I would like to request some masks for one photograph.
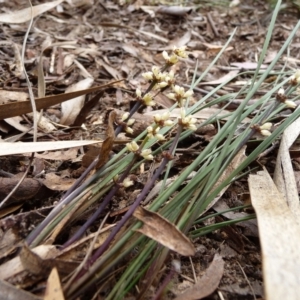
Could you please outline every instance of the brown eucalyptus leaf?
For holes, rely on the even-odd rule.
[[[41,98],[35,98],[36,106],[37,110],[45,108],[67,101],[76,97],[80,96],[106,88],[118,82],[123,80],[117,80],[119,81],[114,81],[103,85],[94,87],[87,89],[73,92],[64,94],[54,95],[48,96]],[[30,101],[20,101],[22,102],[9,103],[0,105],[0,120],[32,112],[32,107]]]
[[[99,160],[96,166],[96,169],[98,169],[102,166],[108,161],[110,156],[110,152],[112,149],[115,137],[114,126],[113,127],[114,121],[117,115],[115,111],[111,111],[109,115],[108,121],[108,125],[106,133],[107,138],[104,141],[101,148],[99,156]]]
[[[137,207],[133,215],[139,220],[143,222],[143,226],[139,229],[137,231],[158,242],[168,248],[184,256],[193,256],[195,253],[195,249],[193,245],[189,239],[173,224],[158,214],[147,210],[141,207]]]
[[[23,202],[34,197],[39,191],[41,189],[42,185],[38,180],[31,178],[25,178],[20,185],[13,195],[12,194],[10,201],[6,203],[8,204],[17,203]],[[21,179],[17,177],[8,178],[0,177],[0,199],[1,199],[5,198],[18,183]]]
[[[224,269],[224,262],[222,258],[219,254],[216,254],[212,262],[205,272],[195,285],[188,289],[184,292],[176,297],[175,300],[192,300],[201,299],[208,296],[214,292],[218,286],[223,275]]]
[[[74,178],[62,178],[54,173],[52,172],[47,174],[46,173],[45,179],[42,180],[43,184],[48,188],[51,190],[62,191],[66,191],[74,184],[75,180]]]
[[[25,270],[26,270],[33,274],[38,275],[44,274],[46,272],[50,271],[51,267],[50,261],[42,259],[39,255],[35,253],[30,249],[26,243],[25,243],[22,248],[19,256],[22,264]]]

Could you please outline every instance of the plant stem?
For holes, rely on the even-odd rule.
[[[170,148],[168,152],[163,159],[160,165],[154,174],[153,177],[149,178],[142,191],[139,195],[126,213],[116,226],[114,227],[112,231],[108,237],[104,242],[98,249],[91,258],[81,274],[79,274],[80,277],[85,275],[91,265],[106,251],[110,244],[124,224],[125,224],[132,215],[135,210],[146,196],[152,187],[159,176],[160,176],[170,159],[170,156],[174,151],[176,149],[179,138],[182,131],[182,126],[179,126],[177,133]]]
[[[133,165],[135,164],[136,160],[136,156],[135,156],[124,172],[120,177],[118,181],[107,195],[101,204],[98,208],[93,214],[68,241],[63,245],[62,249],[64,249],[76,241],[81,237],[82,237],[85,232],[90,225],[95,221],[104,210],[113,197],[120,188],[120,184],[117,183],[122,183],[123,181],[128,175]]]

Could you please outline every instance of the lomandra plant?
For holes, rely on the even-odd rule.
[[[198,223],[198,219],[222,189],[232,182],[262,152],[276,140],[287,126],[300,116],[294,101],[299,97],[295,92],[300,80],[300,73],[289,74],[283,70],[277,74],[277,81],[271,86],[269,91],[253,104],[249,105],[249,101],[258,90],[288,46],[299,27],[299,22],[264,74],[259,69],[266,53],[279,7],[279,2],[275,9],[258,65],[257,71],[249,73],[251,80],[239,92],[226,95],[209,101],[212,96],[228,82],[221,84],[191,107],[189,101],[193,90],[219,58],[221,51],[206,71],[198,79],[194,78],[191,88],[186,90],[176,82],[176,75],[170,70],[171,66],[187,56],[185,48],[174,48],[171,53],[162,52],[166,65],[159,67],[153,65],[152,70],[142,75],[150,83],[146,91],[136,90],[136,102],[131,111],[120,117],[114,134],[117,136],[122,130],[132,134],[133,114],[142,107],[154,106],[156,94],[163,92],[176,103],[170,110],[180,107],[180,113],[176,119],[170,120],[170,113],[158,114],[154,116],[152,125],[106,163],[79,187],[67,195],[30,235],[26,240],[32,247],[42,243],[46,238],[53,237],[58,227],[64,222],[74,220],[94,203],[99,202],[98,208],[86,222],[62,247],[67,248],[82,237],[91,224],[97,220],[120,188],[127,188],[134,184],[136,170],[143,163],[161,157],[159,165],[145,184],[143,189],[121,219],[111,231],[106,239],[84,262],[64,285],[65,295],[70,299],[81,295],[93,285],[98,286],[100,291],[109,291],[105,299],[121,299],[137,285],[139,299],[143,298],[148,291],[154,280],[158,281],[164,273],[160,272],[168,257],[170,251],[156,242],[135,231],[143,224],[132,216],[136,208],[140,205],[159,178],[163,175],[161,191],[153,200],[147,209],[157,213],[174,224],[183,232],[194,238],[208,232],[202,227],[189,232],[193,225]],[[171,184],[166,183],[178,143],[192,134],[198,128],[210,123],[219,124],[218,132],[211,141],[189,166],[182,170]],[[244,102],[233,112],[227,116],[227,121],[221,124],[219,114],[212,116],[206,121],[197,125],[193,114],[208,107],[224,102],[228,104],[238,96],[244,97]],[[224,178],[222,176],[237,154],[253,136],[259,134],[262,140],[241,163]],[[280,111],[291,107],[293,111],[275,130],[271,122]],[[188,184],[182,185],[193,171],[195,174]],[[245,118],[250,118],[252,122],[243,125]],[[166,135],[170,135],[171,131],[176,133],[167,140]],[[233,33],[224,48],[230,43]],[[159,294],[161,289],[156,287]]]

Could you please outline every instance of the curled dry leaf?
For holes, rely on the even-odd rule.
[[[156,13],[171,15],[176,16],[184,16],[191,13],[194,8],[195,7],[191,7],[173,6],[160,6],[156,11]]]
[[[299,200],[297,186],[291,157],[290,156],[290,147],[294,144],[300,133],[300,118],[298,118],[284,131],[281,142],[277,157],[276,166],[274,174],[274,181],[278,189],[286,200],[293,214],[295,215],[300,225],[300,213]]]
[[[158,214],[147,210],[141,207],[137,207],[133,215],[139,220],[143,222],[143,226],[139,229],[137,231],[158,242],[168,248],[184,256],[193,256],[195,253],[195,249],[193,245],[189,239],[173,224]]]
[[[62,178],[54,173],[49,173],[47,174],[46,175],[44,181],[43,179],[43,184],[47,187],[52,190],[61,191],[66,191],[74,184],[75,180],[76,179],[70,178]]]
[[[36,196],[39,192],[42,186],[42,185],[38,180],[31,178],[25,178],[22,182],[21,184],[15,192],[8,201],[7,201],[5,206],[12,204],[24,202],[27,200],[32,198]],[[1,200],[7,196],[11,191],[18,183],[21,179],[16,176],[17,177],[7,178],[0,177],[0,198]]]
[[[43,259],[37,254],[30,249],[26,243],[23,246],[19,256],[24,269],[35,275],[41,275],[46,273],[49,272],[52,266],[51,262],[49,260],[45,260]]]
[[[163,48],[158,49],[160,50],[172,50],[174,46],[179,47],[181,47],[187,45],[188,42],[189,44],[192,35],[190,30],[183,35],[183,36],[173,39],[175,40],[169,41],[169,45]]]
[[[23,120],[23,118],[19,116],[15,116],[15,117],[5,119],[4,121],[9,124],[9,125],[22,132],[29,132],[29,127],[22,124],[21,123]],[[30,133],[34,132],[32,131],[32,129]]]
[[[99,160],[96,166],[96,169],[98,169],[106,163],[109,159],[111,149],[112,149],[115,137],[114,127],[113,124],[117,114],[116,113],[115,111],[111,111],[109,115],[108,121],[108,125],[106,133],[107,136],[102,145],[99,156]]]
[[[68,101],[62,103],[61,108],[62,106],[62,115],[60,123],[64,125],[69,125],[73,123],[80,112],[84,104],[84,102],[85,96],[80,96],[75,98]],[[92,78],[86,78],[67,88],[66,93],[72,92],[80,90],[84,90],[90,88],[95,79]]]
[[[18,23],[22,23],[26,22],[39,15],[55,7],[64,1],[65,0],[59,0],[51,2],[45,3],[38,5],[32,7],[32,12],[30,7],[17,11],[8,13],[0,14],[0,19],[2,23],[11,23],[13,24]]]
[[[224,262],[222,258],[219,254],[216,254],[212,262],[208,268],[202,276],[195,285],[188,289],[183,293],[177,296],[174,300],[190,300],[201,299],[208,296],[213,293],[218,286],[223,275],[224,269]]]
[[[38,112],[36,112],[37,116],[38,121],[39,119],[38,126],[41,130],[42,129],[43,132],[48,133],[52,132],[56,130],[56,128],[49,119],[42,115]],[[27,115],[33,120],[33,113],[31,113]]]
[[[57,258],[58,250],[55,249],[51,251],[49,250],[53,248],[44,249],[49,251],[45,257],[36,253],[36,252],[29,248],[25,242],[19,256],[22,265],[24,270],[39,277],[46,277],[55,266],[61,273],[66,274],[73,271],[78,265],[78,263],[74,261],[67,261],[61,260]]]

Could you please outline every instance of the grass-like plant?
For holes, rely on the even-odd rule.
[[[269,86],[269,91],[253,104],[248,103],[258,91],[288,46],[300,25],[300,21],[295,27],[273,61],[264,72],[260,72],[260,67],[266,54],[280,5],[280,0],[275,8],[256,71],[243,73],[249,77],[249,83],[238,92],[211,99],[228,81],[221,84],[192,106],[188,104],[193,90],[222,55],[222,50],[204,73],[198,78],[194,77],[189,90],[185,90],[176,82],[175,74],[169,71],[171,66],[187,56],[184,48],[174,48],[171,54],[164,52],[165,65],[161,67],[153,67],[152,71],[142,74],[150,83],[146,91],[136,91],[136,104],[130,112],[122,117],[114,135],[124,131],[131,133],[132,115],[141,107],[155,105],[155,94],[171,89],[167,96],[176,102],[173,108],[181,106],[181,115],[174,121],[170,120],[169,114],[156,115],[151,126],[112,158],[80,186],[68,193],[38,227],[30,235],[27,239],[28,244],[32,247],[40,244],[56,232],[59,225],[74,221],[93,204],[99,202],[99,207],[81,228],[63,245],[64,249],[81,238],[86,230],[101,214],[120,188],[126,188],[135,183],[131,176],[142,163],[160,154],[162,158],[159,166],[145,184],[143,189],[129,209],[112,230],[106,240],[80,267],[64,287],[66,296],[70,299],[82,294],[93,284],[102,285],[102,290],[111,287],[106,299],[122,299],[138,283],[140,299],[146,293],[154,280],[163,276],[160,272],[168,257],[170,250],[135,231],[141,226],[141,222],[131,216],[145,198],[160,176],[164,174],[163,184],[160,192],[151,203],[147,209],[158,213],[174,224],[183,232],[193,238],[237,221],[230,221],[208,227],[200,227],[200,217],[219,192],[227,186],[248,169],[250,164],[279,137],[286,127],[299,117],[299,110],[294,110],[296,106],[294,102],[298,97],[295,92],[300,79],[300,72],[289,72],[284,69],[278,72],[276,82]],[[243,97],[244,101],[237,109],[227,116],[226,122],[219,121],[225,117],[216,114],[197,127],[209,124],[218,124],[218,132],[210,142],[188,167],[182,170],[172,184],[166,185],[172,166],[172,162],[178,143],[190,136],[197,128],[193,114],[208,107],[223,103],[229,104],[238,97]],[[239,151],[244,147],[255,134],[261,134],[261,140],[242,162],[223,179],[222,174],[226,171]],[[290,108],[294,111],[272,132],[270,120],[274,120],[279,111]],[[166,141],[165,136],[176,128],[176,134]],[[243,121],[249,117],[252,122],[242,127]],[[183,184],[192,172],[196,173],[187,183]],[[235,33],[234,31],[223,49],[227,47]],[[117,279],[112,288],[109,281]],[[155,151],[150,150],[156,144]],[[166,277],[171,281],[172,275]]]

